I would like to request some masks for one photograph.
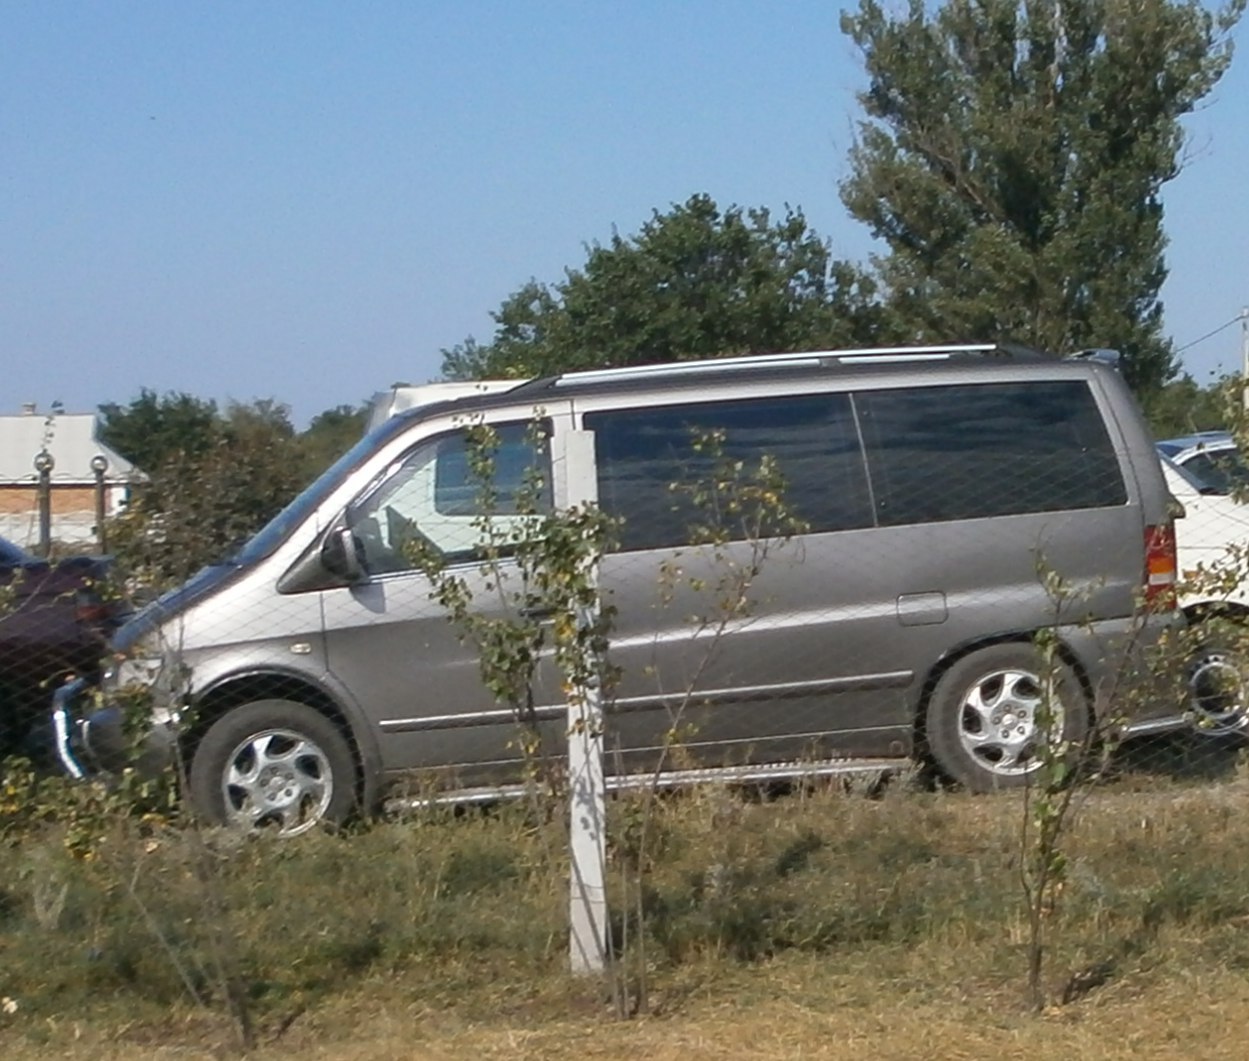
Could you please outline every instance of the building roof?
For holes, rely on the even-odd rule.
[[[107,481],[129,480],[143,476],[129,461],[97,439],[97,421],[94,414],[70,414],[58,413],[48,416],[28,411],[18,415],[0,416],[0,484],[33,483],[38,479],[33,460],[46,447],[55,461],[51,476],[53,483],[93,483],[96,479],[91,467],[92,458],[101,454],[109,462],[104,476]]]

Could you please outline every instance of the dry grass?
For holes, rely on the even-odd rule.
[[[1249,782],[1235,777],[1199,785],[1133,777],[1093,794],[1071,838],[1072,870],[1050,956],[1049,985],[1056,1000],[1074,972],[1102,963],[1107,976],[1079,999],[1033,1017],[1024,1004],[1023,910],[1017,882],[1020,799],[894,792],[877,801],[831,793],[750,803],[713,790],[658,802],[647,887],[649,1011],[617,1020],[602,985],[571,981],[563,974],[563,886],[558,826],[536,826],[517,811],[374,827],[346,837],[319,836],[288,844],[214,842],[214,879],[229,913],[225,931],[253,1001],[263,1058],[298,1054],[310,1058],[763,1058],[1236,1057],[1249,1015],[1249,823],[1243,814]],[[25,836],[3,852],[7,871],[0,885],[0,995],[17,999],[18,1012],[0,1015],[0,1056],[7,1058],[219,1058],[232,1035],[204,958],[203,891],[190,871],[186,841],[176,830],[113,824],[86,861],[64,856],[56,829]],[[169,955],[188,968],[207,1005],[194,1005]],[[618,827],[640,808],[613,804]]]
[[[258,1060],[298,1055],[309,1059],[518,1058],[578,1059],[644,1057],[651,1061],[687,1061],[692,1058],[754,1058],[765,1061],[810,1057],[957,1058],[1229,1058],[1243,1056],[1244,1023],[1249,1016],[1249,981],[1217,969],[1185,965],[1165,976],[1141,972],[1080,1003],[1033,1018],[1021,1010],[1015,985],[948,980],[933,984],[864,976],[867,970],[839,971],[833,957],[825,959],[786,958],[738,971],[702,970],[669,1011],[631,1021],[611,1021],[607,1010],[572,988],[557,1006],[552,999],[532,1001],[529,1007],[506,1006],[495,1016],[470,1019],[422,999],[419,981],[403,980],[359,984],[331,1002],[299,1017],[275,1040],[271,1033],[254,1055]],[[140,1059],[221,1057],[224,1038],[221,1026],[190,1013],[133,1019],[109,1028],[65,1016],[48,1020],[36,1033],[0,1035],[0,1048],[13,1060],[42,1058]],[[930,973],[922,956],[913,972],[919,978]]]

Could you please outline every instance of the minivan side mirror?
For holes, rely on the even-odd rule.
[[[331,531],[319,545],[314,541],[279,579],[277,585],[278,592],[284,594],[296,594],[340,587],[345,584],[353,584],[364,579],[366,575],[360,555],[360,544],[351,530],[341,527]]]
[[[331,532],[322,545],[321,554],[321,562],[325,569],[332,574],[349,582],[359,581],[364,575],[364,570],[359,558],[358,545],[355,536],[349,528],[340,528]]]

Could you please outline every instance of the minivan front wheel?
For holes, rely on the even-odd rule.
[[[322,823],[339,824],[348,817],[355,805],[355,763],[347,741],[332,719],[303,704],[277,699],[257,701],[233,708],[211,725],[195,748],[190,765],[189,788],[193,808],[206,820],[252,831],[271,830],[278,836],[298,836]]]
[[[977,793],[1021,786],[1042,766],[1045,741],[1064,741],[1077,747],[1088,733],[1088,711],[1082,688],[1069,667],[1056,658],[1047,662],[1039,650],[1028,644],[999,644],[972,653],[954,663],[937,682],[927,709],[926,732],[928,747],[938,767],[952,780]]]

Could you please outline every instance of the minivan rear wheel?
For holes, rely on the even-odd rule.
[[[1089,732],[1087,703],[1080,685],[1070,668],[1057,658],[1047,662],[1040,651],[1030,644],[999,644],[973,652],[954,663],[937,682],[927,709],[926,732],[928,747],[938,768],[954,781],[977,793],[1022,786],[1043,763],[1044,741],[1061,740],[1078,746]],[[1050,725],[1044,726],[1047,705]]]
[[[341,824],[356,806],[356,769],[348,741],[330,718],[303,704],[277,699],[251,702],[231,709],[209,727],[193,752],[189,777],[190,798],[197,813],[206,820],[252,831],[271,831],[280,836],[295,836],[322,824]]]

